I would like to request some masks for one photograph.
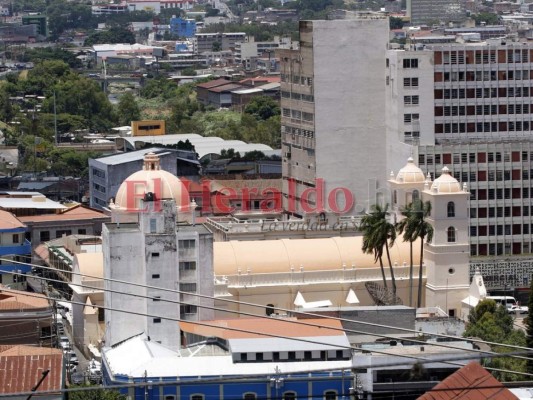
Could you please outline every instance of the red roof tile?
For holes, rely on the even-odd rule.
[[[218,86],[224,85],[230,83],[230,81],[226,79],[221,79],[218,79],[196,85],[197,87],[202,88],[208,88],[206,89],[212,88]]]
[[[454,373],[419,398],[417,400],[476,400],[480,399],[503,400],[518,400],[518,398],[501,383],[495,378],[477,362],[471,362]]]
[[[10,212],[2,210],[0,210],[0,230],[3,229],[8,229],[25,228],[26,226]]]
[[[41,384],[36,392],[43,391],[58,391],[62,389],[63,357],[61,350],[57,349],[43,348],[28,346],[14,346],[0,353],[0,394],[5,394],[21,392],[29,392],[35,386],[42,376],[43,371],[49,370],[48,374]],[[1,348],[5,349],[6,345]]]

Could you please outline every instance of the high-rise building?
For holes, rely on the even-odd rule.
[[[526,43],[499,43],[455,44],[428,46],[420,50],[388,50],[387,55],[387,100],[386,109],[389,149],[387,158],[389,170],[398,170],[406,156],[411,154],[424,172],[434,178],[440,175],[440,170],[446,165],[461,183],[467,183],[471,194],[469,208],[469,226],[471,265],[471,275],[479,265],[488,288],[503,290],[529,286],[533,232],[531,200],[533,190],[530,179],[533,171],[533,147],[531,131],[533,124],[532,84],[533,70],[533,46]]]
[[[300,48],[296,50],[282,49],[277,52],[281,62],[281,101],[283,196],[284,210],[290,215],[306,218],[334,219],[336,215],[353,215],[367,209],[379,187],[376,182],[382,176],[385,169],[385,122],[383,106],[385,99],[385,51],[388,40],[388,19],[374,15],[370,18],[300,22]],[[353,206],[346,197],[347,192],[353,194]]]
[[[410,18],[411,23],[416,25],[438,23],[460,22],[466,19],[466,15],[465,10],[460,0],[441,0],[437,1],[433,0],[407,0],[407,14]]]

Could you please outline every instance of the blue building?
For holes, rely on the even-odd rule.
[[[193,19],[183,19],[180,17],[174,17],[170,19],[170,33],[181,38],[186,37],[184,38],[189,38],[193,37],[196,33],[196,21]]]
[[[280,319],[243,318],[234,320],[210,321],[208,326],[185,322],[179,322],[185,342],[194,338],[200,340],[175,352],[153,341],[144,334],[140,334],[110,348],[104,349],[102,360],[104,385],[110,387],[118,385],[117,389],[132,399],[197,400],[220,399],[294,399],[299,398],[332,400],[349,397],[350,388],[354,386],[350,344],[339,323],[329,320],[306,320],[306,323],[326,325],[334,324],[333,329],[312,327]],[[284,338],[264,336],[242,331],[262,332],[273,335],[280,335]]]
[[[25,238],[27,227],[11,213],[0,209],[0,259],[0,283],[7,285],[14,289],[25,289],[25,277],[16,275],[17,272],[24,274],[30,272],[31,266],[27,265],[10,262],[9,260],[20,262],[31,262],[31,242]]]

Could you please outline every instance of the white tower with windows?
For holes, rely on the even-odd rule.
[[[449,168],[443,167],[441,176],[432,183],[428,180],[422,193],[422,201],[431,203],[431,213],[427,220],[432,226],[434,230],[432,242],[424,244],[424,259],[426,267],[426,307],[439,307],[451,316],[458,316],[461,309],[461,300],[468,296],[469,286],[469,251],[468,222],[468,200],[470,195],[465,184],[462,186],[450,173]]]

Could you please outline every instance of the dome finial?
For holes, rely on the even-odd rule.
[[[444,166],[441,171],[442,171],[443,174],[450,174],[450,171],[448,167],[446,166]]]
[[[151,152],[149,152],[144,156],[144,160],[143,169],[148,171],[149,170],[160,170],[160,159],[155,153]]]

